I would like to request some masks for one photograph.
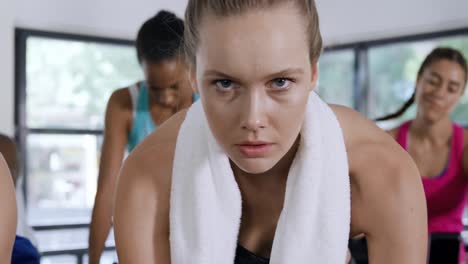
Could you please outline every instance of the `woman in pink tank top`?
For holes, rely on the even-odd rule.
[[[464,92],[467,81],[467,64],[462,54],[456,50],[448,48],[437,48],[428,55],[420,67],[417,77],[416,88],[411,98],[405,103],[401,109],[394,114],[378,119],[377,121],[388,120],[400,116],[416,101],[417,107],[417,114],[414,120],[405,123],[389,132],[398,142],[411,155],[419,169],[424,187],[427,203],[429,233],[461,233],[463,229],[462,216],[466,201],[468,188],[468,151],[465,150],[468,142],[464,140],[467,131],[451,121],[450,114]],[[465,263],[465,252],[462,242],[460,248],[460,263]]]

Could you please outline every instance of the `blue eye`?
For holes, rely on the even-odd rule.
[[[273,82],[274,87],[272,88],[279,89],[287,89],[289,86],[291,82],[289,79],[283,78],[276,78],[278,79],[274,79]]]
[[[219,80],[215,82],[216,85],[218,89],[222,90],[226,90],[231,89],[233,85],[232,81],[228,80]]]

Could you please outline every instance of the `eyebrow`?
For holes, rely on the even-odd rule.
[[[156,89],[160,90],[158,89],[164,89],[162,88],[157,85],[151,84],[152,83],[147,83],[148,88]],[[172,89],[175,88],[177,88],[179,84],[179,81],[176,82],[171,84],[168,87]]]
[[[269,79],[275,77],[288,75],[297,74],[304,74],[304,70],[301,68],[287,68],[289,69],[282,70],[278,72],[273,73],[266,76],[265,79]],[[235,81],[238,81],[238,79],[234,77],[220,71],[216,70],[213,70],[209,69],[211,70],[206,70],[203,75],[204,76],[218,76],[222,78],[224,78]]]
[[[301,68],[287,68],[287,69],[277,72],[267,76],[268,79],[271,78],[279,76],[291,75],[296,74],[304,74],[304,70]]]
[[[461,87],[461,83],[457,81],[451,80],[449,81],[449,85],[455,85],[453,86]]]
[[[439,79],[440,81],[442,78],[437,72],[431,71],[430,74],[431,77],[435,77]]]
[[[214,76],[228,79],[233,80],[237,79],[227,74],[217,70],[206,70],[203,74],[203,76]]]
[[[161,88],[156,85],[154,85],[147,83],[147,88],[155,90],[159,89]]]
[[[457,81],[453,80],[449,80],[449,85],[452,85],[461,86],[461,83]],[[432,72],[430,73],[432,77],[435,77],[439,79],[440,81],[442,78],[439,74],[435,72]]]

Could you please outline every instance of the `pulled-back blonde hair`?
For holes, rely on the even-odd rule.
[[[196,53],[199,41],[199,26],[204,15],[209,14],[222,17],[241,14],[247,11],[254,9],[270,8],[283,3],[294,3],[306,20],[309,43],[309,55],[312,63],[317,62],[322,50],[322,39],[319,27],[319,18],[314,0],[189,0],[185,15],[185,27],[184,36],[186,56],[190,63],[195,64]]]

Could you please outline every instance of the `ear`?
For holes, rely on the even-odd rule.
[[[415,94],[417,93],[419,89],[418,89],[420,85],[423,80],[423,77],[421,75],[423,74],[419,75],[418,75],[415,82],[414,88],[414,92]]]
[[[195,93],[200,94],[199,91],[196,79],[196,70],[195,66],[191,65],[188,70],[189,77],[189,81],[192,88]]]
[[[318,86],[317,88],[319,75],[318,62],[315,62],[311,64],[311,82],[310,91],[315,90],[318,92]]]

